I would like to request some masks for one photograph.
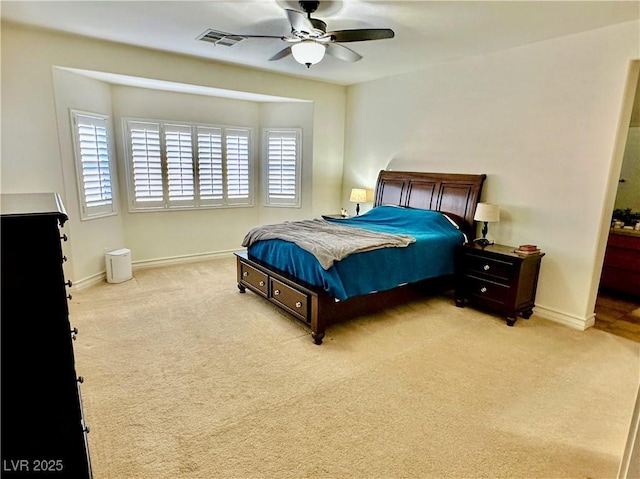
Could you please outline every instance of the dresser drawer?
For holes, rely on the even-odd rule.
[[[244,263],[239,263],[241,264],[240,268],[241,280],[251,286],[261,294],[266,297],[268,293],[268,276],[264,273]]]
[[[513,267],[512,263],[486,257],[482,257],[471,253],[467,253],[465,263],[465,268],[467,273],[478,274],[492,277],[495,281],[507,283],[512,275]]]
[[[495,305],[504,304],[507,300],[510,288],[509,286],[473,276],[466,276],[465,279],[467,290],[471,296],[481,301],[489,302]]]
[[[282,306],[296,316],[308,322],[308,307],[309,301],[307,295],[275,279],[270,278],[270,282],[271,292],[270,296],[272,301]]]

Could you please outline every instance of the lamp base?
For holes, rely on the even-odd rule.
[[[494,242],[487,239],[483,237],[484,238],[479,238],[474,240],[474,242],[483,247],[494,244]]]

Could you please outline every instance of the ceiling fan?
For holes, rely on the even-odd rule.
[[[331,31],[327,32],[327,25],[324,21],[310,17],[319,7],[320,1],[298,1],[303,12],[290,9],[285,9],[291,28],[291,34],[285,36],[263,35],[225,34],[221,32],[213,32],[219,34],[216,38],[241,40],[247,38],[277,38],[290,44],[270,58],[269,61],[276,61],[292,55],[296,61],[308,67],[321,61],[326,53],[343,61],[354,62],[361,60],[363,56],[340,43],[367,41],[394,38],[394,31],[390,29],[352,29]],[[211,39],[203,38],[210,32],[205,32],[199,39],[211,41]]]

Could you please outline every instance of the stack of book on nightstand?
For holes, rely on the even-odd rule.
[[[525,255],[536,254],[540,253],[540,249],[535,245],[528,244],[524,245],[521,245],[517,248],[514,251],[519,254]]]

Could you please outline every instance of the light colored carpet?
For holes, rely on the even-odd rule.
[[[81,331],[75,344],[77,373],[86,378],[82,388],[95,479],[182,478],[615,478],[624,447],[640,375],[640,344],[593,329],[582,333],[536,317],[510,328],[500,318],[469,308],[456,308],[448,295],[434,297],[330,327],[322,347],[314,345],[306,329],[253,293],[239,294],[233,257],[204,262],[136,271],[134,280],[120,284],[100,284],[76,293],[70,305],[72,325]]]

